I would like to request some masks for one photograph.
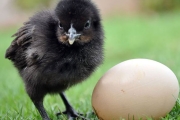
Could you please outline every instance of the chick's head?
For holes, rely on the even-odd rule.
[[[58,20],[57,31],[57,35],[59,42],[60,42],[67,45],[79,44],[80,45],[85,44],[91,41],[92,40],[97,39],[99,35],[101,30],[101,26],[99,13],[95,5],[89,0],[63,0],[59,2],[55,10],[55,14]]]

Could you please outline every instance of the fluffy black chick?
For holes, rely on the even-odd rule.
[[[34,104],[38,110],[43,120],[50,120],[44,108],[43,103],[43,99],[45,95],[50,93],[54,94],[55,93],[60,95],[66,107],[66,111],[63,113],[67,113],[68,119],[74,118],[79,116],[69,103],[66,98],[63,92],[68,88],[76,84],[81,82],[91,75],[92,72],[102,63],[103,57],[103,30],[101,25],[101,21],[99,13],[95,5],[89,0],[61,0],[53,11],[43,11],[38,13],[33,16],[19,29],[17,33],[13,35],[15,38],[12,42],[9,48],[7,49],[5,57],[9,59],[13,62],[15,66],[18,70],[24,82],[27,93]]]

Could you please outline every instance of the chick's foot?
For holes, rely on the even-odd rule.
[[[78,113],[72,108],[71,108],[67,110],[66,111],[55,114],[57,115],[57,117],[64,114],[67,116],[68,120],[89,120],[85,118],[84,119],[83,114],[79,113]]]

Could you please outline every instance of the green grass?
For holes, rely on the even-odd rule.
[[[179,80],[180,78],[180,22],[180,18],[179,14],[168,14],[152,17],[143,16],[135,17],[113,17],[105,19],[103,23],[105,30],[105,61],[89,79],[81,84],[74,87],[70,89],[66,92],[69,100],[78,112],[87,113],[92,111],[91,102],[91,97],[93,89],[99,78],[109,69],[116,64],[128,59],[139,58],[146,58],[155,60],[160,62],[168,66],[176,75]],[[28,97],[24,89],[23,83],[16,70],[10,61],[4,59],[4,54],[12,39],[10,36],[16,31],[17,27],[12,28],[0,30],[0,41],[1,39],[0,48],[0,120],[33,120],[40,119],[40,116]],[[64,107],[60,98],[58,95],[50,96],[48,95],[45,99],[44,103],[49,115],[53,120],[57,119],[55,115],[56,112],[63,111]],[[170,113],[164,118],[161,120],[180,120],[180,100]],[[93,120],[98,118],[93,116],[88,116]],[[63,120],[66,118],[62,117]]]

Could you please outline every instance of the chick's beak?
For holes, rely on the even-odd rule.
[[[81,34],[77,34],[77,32],[75,28],[74,28],[72,24],[71,25],[71,26],[69,30],[68,29],[68,34],[65,34],[70,38],[68,40],[70,45],[72,45],[75,41],[76,39],[80,37]]]

